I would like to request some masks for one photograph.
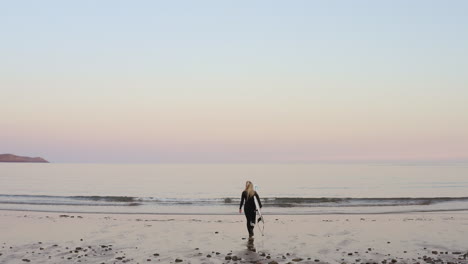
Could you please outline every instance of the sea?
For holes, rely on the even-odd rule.
[[[131,214],[199,214],[218,215],[238,214],[241,194],[247,180],[253,182],[263,204],[262,213],[274,215],[289,214],[307,215],[326,214],[382,214],[415,212],[468,211],[468,163],[431,164],[422,163],[336,163],[314,164],[70,164],[48,163],[0,163],[0,210],[11,210],[74,213]]]

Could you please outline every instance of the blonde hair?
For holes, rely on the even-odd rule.
[[[245,190],[247,194],[247,197],[248,199],[254,196],[255,195],[255,191],[253,185],[253,183],[249,181],[246,182],[246,186]]]

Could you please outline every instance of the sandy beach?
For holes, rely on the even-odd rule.
[[[464,212],[448,213],[362,215],[267,215],[264,237],[257,228],[254,243],[247,242],[244,215],[163,215],[75,214],[11,211],[0,211],[0,263],[149,263],[153,262],[166,263],[367,263],[468,263],[464,256],[468,248],[468,214]]]

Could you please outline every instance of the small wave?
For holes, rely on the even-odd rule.
[[[100,201],[119,202],[134,202],[136,198],[135,197],[125,196],[70,196],[69,198],[76,199],[91,200],[96,201]]]
[[[3,198],[19,199],[23,198],[28,199],[73,199],[86,200],[99,201],[120,202],[132,202],[136,200],[136,198],[135,197],[125,196],[63,196],[41,195],[16,195],[4,194],[0,194],[0,199]]]
[[[133,197],[123,196],[61,196],[39,195],[8,195],[0,194],[0,204],[8,204],[51,205],[79,206],[132,206],[139,205],[142,204]]]
[[[226,197],[222,198],[172,198],[150,197],[114,196],[62,196],[40,195],[16,195],[0,194],[0,204],[62,205],[79,206],[140,206],[138,205],[157,206],[237,206],[240,202],[239,198]],[[384,198],[359,198],[311,197],[267,197],[261,199],[263,205],[270,207],[378,207],[401,206],[425,206],[448,202],[468,202],[468,197],[438,197],[416,198],[406,197]]]
[[[373,207],[389,206],[413,206],[418,205],[420,206],[429,205],[446,202],[468,202],[468,197],[441,197],[419,198],[402,197],[392,198],[328,198],[324,197],[318,198],[288,197],[278,197],[274,198],[265,198],[264,204],[271,206],[284,207],[368,207],[375,206]]]
[[[28,205],[50,205],[71,206],[137,206],[142,204],[140,203],[104,203],[106,204],[100,203],[78,203],[68,202],[70,203],[64,202],[52,202],[36,201],[38,202],[30,201],[23,201],[25,202],[19,201],[0,201],[0,204],[7,204]]]

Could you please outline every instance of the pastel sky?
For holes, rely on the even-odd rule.
[[[43,157],[54,162],[164,163],[169,162],[273,162],[362,161],[468,161],[468,1],[397,0],[393,1],[300,1],[94,1],[31,1],[0,1],[0,152]]]

